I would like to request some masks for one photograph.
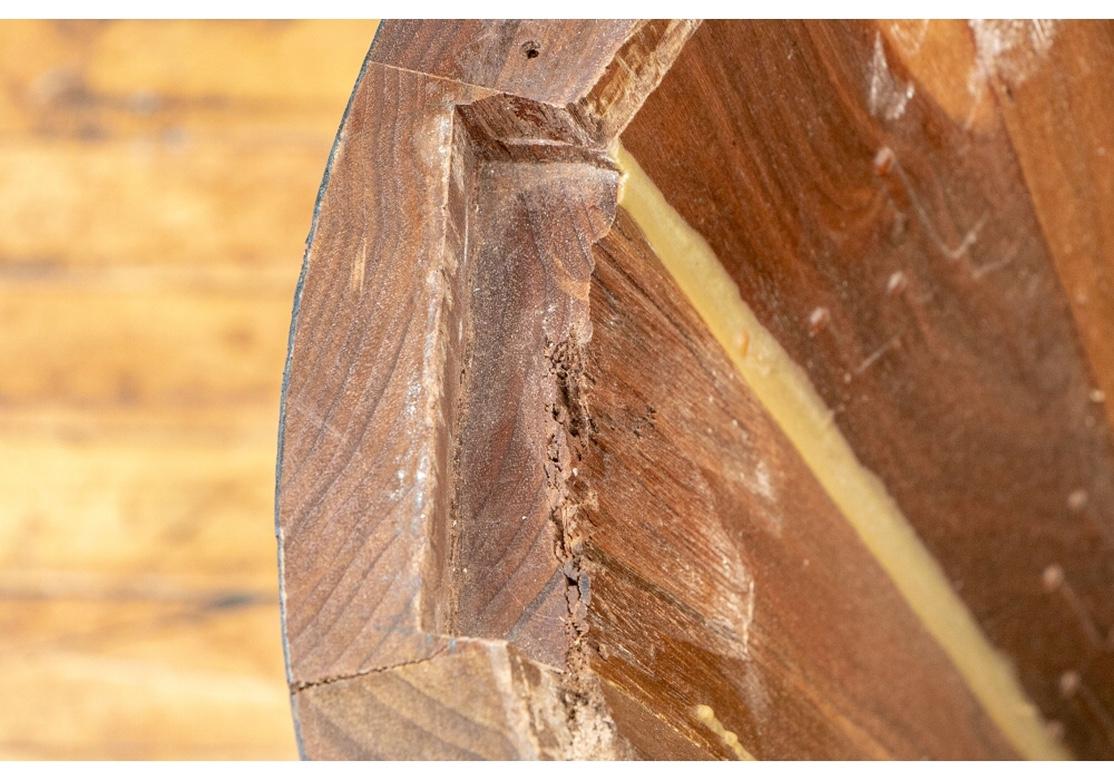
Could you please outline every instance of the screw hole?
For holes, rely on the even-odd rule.
[[[532,59],[536,58],[540,55],[539,44],[534,41],[528,41],[522,45],[522,51],[527,59]]]

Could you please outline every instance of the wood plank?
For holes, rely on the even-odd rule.
[[[0,30],[0,77],[7,88],[0,92],[1,138],[25,135],[91,140],[122,135],[137,140],[156,139],[166,128],[183,127],[207,141],[216,136],[243,142],[297,142],[326,149],[338,108],[351,90],[355,71],[377,27],[374,21],[259,21],[215,23],[201,20],[166,22],[119,20],[106,22],[41,21],[7,21]]]
[[[92,590],[120,591],[246,589],[254,593],[273,594],[275,588],[273,530],[266,521],[274,498],[265,477],[272,470],[273,415],[253,414],[248,422],[229,410],[217,424],[184,415],[164,414],[177,424],[169,426],[150,420],[138,423],[132,432],[104,421],[92,426],[63,421],[50,426],[44,418],[23,419],[0,413],[0,439],[8,451],[20,453],[0,475],[0,488],[5,496],[5,521],[0,527],[0,593],[70,594]]]
[[[0,216],[6,224],[36,226],[50,213],[49,229],[12,230],[0,240],[1,274],[48,274],[64,268],[147,268],[161,266],[182,270],[241,268],[257,271],[273,288],[279,286],[274,271],[283,267],[282,256],[305,240],[306,214],[311,212],[313,187],[295,197],[283,195],[287,181],[313,181],[308,172],[320,168],[325,153],[321,145],[276,143],[262,148],[223,142],[141,143],[130,139],[85,143],[51,139],[21,140],[0,143],[0,163],[6,168],[3,191],[10,194],[0,206]],[[199,223],[209,226],[183,241],[183,234]],[[281,289],[288,294],[290,280],[282,278]],[[105,197],[90,198],[87,193],[105,193]],[[237,169],[237,175],[229,179],[229,169]]]
[[[278,634],[278,620],[270,591],[246,600],[233,594],[215,595],[208,601],[196,600],[197,590],[186,590],[183,599],[150,600],[141,594],[129,599],[89,593],[21,599],[5,591],[1,616],[0,662],[6,670],[8,696],[29,706],[6,708],[0,716],[0,753],[9,758],[94,759],[107,756],[119,759],[228,758],[270,758],[291,756],[288,696],[282,685],[275,685],[274,639]]]
[[[1090,362],[1095,386],[1088,397],[1105,410],[1108,425],[1114,425],[1114,404],[1104,402],[1114,396],[1114,347],[1107,335],[1114,329],[1114,176],[1114,128],[1100,95],[1105,95],[1110,84],[1105,75],[1114,64],[1114,24],[1065,24],[1055,26],[1055,43],[1041,53],[1045,59],[1038,67],[1028,68],[1024,78],[995,79],[989,82],[1023,173],[1043,235],[1074,318],[1079,337]],[[1008,27],[998,35],[1013,35],[1015,50],[1034,34],[1032,26],[1017,30]],[[995,28],[991,26],[982,38],[993,36]]]
[[[267,371],[282,365],[283,340],[274,337],[278,324],[289,314],[289,298],[285,289],[268,290],[245,279],[237,285],[192,284],[176,278],[147,285],[128,273],[106,283],[89,283],[61,274],[28,284],[15,281],[0,289],[0,312],[13,328],[0,344],[0,361],[25,368],[0,377],[0,395],[7,409],[80,405],[90,411],[107,407],[144,408],[171,414],[177,409],[210,405],[256,409],[274,408],[278,392]]]
[[[372,61],[558,106],[568,105],[585,96],[599,80],[621,46],[637,26],[632,20],[570,20],[558,23],[551,20],[464,20],[451,24],[433,24],[416,20],[391,20],[386,22],[370,54]]]
[[[1080,344],[1075,320],[1000,111],[992,103],[939,97],[967,85],[958,78],[924,87],[895,58],[877,27],[858,23],[791,25],[704,25],[623,136],[627,146],[685,219],[707,239],[764,325],[806,371],[861,461],[881,478],[995,644],[1011,658],[1025,687],[1082,756],[1108,754],[1113,688],[1109,583],[1114,581],[1114,450],[1095,392],[1094,365]],[[879,80],[912,85],[912,97],[888,115],[870,101]],[[1044,67],[1027,36],[1023,56]],[[981,67],[974,46],[962,72]],[[1096,299],[1095,327],[1109,316]],[[1105,182],[1114,168],[1095,167],[1094,175]],[[1077,675],[1087,693],[1074,696]]]
[[[563,444],[544,445],[547,437],[560,436],[552,363],[541,354],[547,345],[575,341],[591,261],[585,250],[609,219],[598,203],[614,202],[617,171],[566,142],[576,123],[562,109],[491,97],[491,90],[371,62],[357,88],[336,149],[307,257],[285,394],[279,486],[285,614],[296,708],[306,755],[331,755],[329,712],[314,706],[328,688],[404,665],[426,665],[452,645],[458,632],[504,641],[522,634],[517,649],[547,666],[563,666],[568,643],[563,622],[568,576],[553,557],[552,504],[562,490]],[[519,305],[545,318],[540,333],[529,329],[522,363],[500,374],[502,346],[495,334],[512,325]],[[501,279],[506,259],[495,236],[505,232],[529,239],[517,260],[516,305],[484,293]],[[612,756],[608,727],[592,720],[590,696],[581,710],[585,719],[561,746],[573,756],[585,739]],[[504,491],[483,492],[487,446],[512,453]],[[552,232],[541,235],[531,226],[552,199],[569,202],[567,210],[547,220]],[[470,221],[489,225],[490,245],[465,241]],[[531,592],[499,603],[504,579]],[[520,158],[545,164],[522,179],[514,166]],[[545,25],[557,39],[570,41],[571,31],[556,22]],[[564,86],[577,70],[552,71],[552,82]],[[403,756],[405,739],[376,750]],[[507,402],[491,396],[509,380]],[[517,393],[515,389],[538,385],[539,395]],[[515,491],[520,475],[530,483],[526,491]],[[494,526],[483,520],[490,501]],[[503,525],[512,505],[516,522]],[[376,197],[386,187],[394,197]]]
[[[380,65],[367,65],[337,146],[306,261],[305,283],[297,295],[294,343],[304,345],[293,353],[284,391],[279,486],[285,628],[290,648],[292,686],[427,658],[442,646],[441,640],[423,631],[421,577],[437,493],[438,456],[433,434],[436,411],[436,347],[427,348],[424,333],[441,329],[440,305],[445,292],[442,270],[448,184],[442,151],[454,142],[449,112],[454,100],[471,98],[477,90]],[[402,234],[375,228],[406,225],[409,212],[438,215]],[[374,190],[398,185],[397,197],[376,199]],[[414,139],[408,146],[393,143],[400,136]],[[404,181],[396,173],[401,167],[410,173]]]
[[[292,291],[322,169],[345,100],[374,30],[374,22],[4,22],[0,27],[0,188],[0,309],[8,325],[0,339],[0,451],[9,456],[0,483],[0,655],[10,698],[25,705],[0,714],[0,756],[15,758],[290,758],[296,755],[283,670],[274,561],[273,494],[275,426]]]
[[[1016,756],[953,666],[755,396],[738,381],[735,369],[623,210],[608,236],[597,245],[592,292],[593,337],[587,346],[585,392],[594,426],[576,481],[592,494],[582,500],[592,597],[590,641],[599,645],[595,670],[614,687],[636,694],[643,707],[716,757],[735,756],[696,716],[697,706],[708,706],[751,754],[760,759]]]
[[[298,697],[304,743],[316,758],[379,760],[395,758],[403,745],[408,756],[418,760],[597,759],[599,747],[592,735],[574,741],[561,699],[557,671],[535,664],[504,643],[467,640],[430,659],[303,689]],[[562,748],[571,745],[571,754]]]

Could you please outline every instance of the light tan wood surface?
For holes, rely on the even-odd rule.
[[[222,22],[0,23],[0,355],[0,660],[8,705],[0,709],[0,758],[293,758],[296,754],[281,652],[272,510],[278,397],[292,297],[316,191],[337,124],[376,26],[365,22]]]

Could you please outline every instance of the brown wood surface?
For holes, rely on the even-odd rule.
[[[25,759],[287,759],[297,757],[283,673],[272,520],[274,453],[279,386],[292,292],[315,193],[341,111],[374,29],[373,22],[8,22],[0,23],[0,351],[0,664],[5,686],[0,714],[0,758]]]
[[[1072,747],[1084,755],[1110,754],[1114,742],[1114,457],[1102,390],[1114,375],[1094,331],[1114,331],[1114,308],[1104,296],[1112,255],[1103,224],[1114,207],[1114,164],[1097,151],[1110,127],[1090,118],[1097,105],[1082,96],[1110,84],[1104,63],[1114,47],[1114,26],[1100,23],[1049,27],[1057,57],[1046,63],[1027,22],[1003,30],[932,23],[924,35],[948,37],[952,80],[938,90],[984,90],[960,110],[946,106],[903,65],[901,43],[891,47],[884,24],[757,24],[703,26],[624,135],[624,142],[687,220],[708,239],[765,325],[807,371],[863,463],[879,475],[992,639],[1016,664],[1023,683],[1050,719],[1063,724]],[[879,73],[916,89],[900,118],[871,115],[869,90]],[[1023,171],[1011,138],[1041,132],[1052,115],[1074,130],[1029,143],[1030,173]],[[1079,96],[1080,125],[1045,99],[1066,81]],[[995,63],[979,59],[980,36],[1013,42]],[[1093,154],[1086,174],[1055,165],[1059,156]],[[1060,682],[1079,674],[1085,694],[1065,695]],[[825,327],[817,333],[809,318],[817,308],[826,311]],[[1094,69],[1072,73],[1065,52]],[[1079,188],[1053,202],[1044,190]],[[1041,222],[1079,228],[1046,233]],[[1029,180],[1038,181],[1042,201],[1031,196]]]
[[[284,399],[277,507],[291,691],[306,757],[612,757],[616,758],[1015,757],[1017,750],[730,363],[623,210],[615,208],[619,175],[607,149],[619,134],[672,206],[709,241],[751,308],[813,382],[858,458],[879,477],[1056,734],[1081,758],[1114,754],[1113,463],[1105,397],[1112,373],[1108,353],[1111,171],[1104,151],[1111,125],[1096,96],[1109,86],[1110,25],[1040,23],[400,22],[381,27],[337,139],[297,295]]]
[[[622,211],[608,236],[597,245],[591,304],[594,336],[588,346],[586,388],[594,429],[576,480],[594,497],[582,512],[590,531],[586,551],[592,588],[590,640],[599,658],[594,667],[615,695],[627,697],[717,758],[734,756],[691,715],[697,704],[708,704],[754,755],[771,759],[827,758],[1014,757],[966,685],[773,422],[737,378],[738,374]],[[644,732],[637,721],[616,717],[621,732],[635,739]],[[653,739],[639,746],[647,757],[667,755]]]

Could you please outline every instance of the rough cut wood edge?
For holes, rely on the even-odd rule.
[[[600,237],[612,219],[618,175],[598,145],[583,144],[609,120],[597,106],[633,110],[621,83],[628,75],[651,83],[665,67],[634,68],[641,53],[626,53],[627,67],[608,74],[609,97],[571,111],[375,62],[375,54],[392,25],[381,26],[342,124],[319,197],[296,298],[283,394],[276,504],[287,662],[302,754],[326,756],[337,738],[310,704],[329,690],[351,689],[356,680],[405,668],[441,667],[461,651],[454,634],[458,625],[515,639],[521,622],[496,626],[468,609],[467,566],[459,548],[475,535],[451,530],[455,493],[449,442],[470,432],[452,430],[459,404],[468,402],[447,380],[446,367],[461,365],[463,343],[448,331],[473,327],[471,317],[501,317],[499,307],[484,315],[484,305],[456,307],[469,292],[449,276],[483,272],[483,252],[466,246],[469,211],[516,229],[516,202],[536,192],[536,171],[517,185],[516,167],[537,161],[558,178],[557,186],[526,212],[527,219],[550,212],[548,202],[564,202],[566,211],[552,223],[557,255],[566,257],[537,290],[551,289],[557,307],[586,300],[590,262],[569,278],[577,254]],[[335,316],[346,294],[334,282],[347,283],[349,293],[393,280],[368,274],[368,259],[384,256],[383,234],[368,233],[369,223],[345,224],[341,210],[329,211],[330,197],[356,202],[368,198],[367,178],[398,181],[399,170],[408,170],[409,220],[378,213],[383,223],[416,226],[414,272],[394,298],[408,297],[427,317],[407,341],[405,324],[395,323],[379,338],[359,338]],[[539,617],[565,621],[566,601],[577,594],[574,553],[566,550],[564,566],[552,564],[552,521],[560,521],[563,471],[568,461],[557,397],[551,396],[552,420],[529,423],[522,454],[552,452],[552,474],[529,513],[539,518],[526,573],[555,597],[560,616],[546,606]],[[376,410],[349,399],[346,419],[320,417],[344,392],[360,393],[376,350],[394,340],[396,376],[419,378],[407,388],[380,388],[405,415],[385,421],[380,440],[399,445],[382,477],[351,474],[349,463],[385,456],[335,428],[362,418],[365,433]],[[575,674],[563,677],[564,720],[576,727],[561,738],[561,756],[624,756],[599,714],[599,692],[578,685]],[[555,371],[574,353],[584,314],[558,317],[546,339],[549,367],[535,364],[536,344],[523,351],[529,370]],[[335,559],[352,542],[377,533],[362,520],[381,506],[388,515],[409,498],[418,517],[394,519],[394,537],[375,540],[340,572]],[[576,668],[577,629],[571,622],[563,647],[545,647],[553,631],[534,631],[539,641],[520,643],[547,668]],[[586,201],[586,234],[566,217],[594,170],[604,186],[598,206]],[[585,80],[581,62],[599,60],[599,50],[590,47],[563,61],[548,81]],[[547,49],[571,32],[560,23],[546,23],[531,39]],[[376,300],[364,295],[346,315],[375,327]],[[327,356],[310,352],[314,345],[335,345],[350,363],[340,375]],[[357,257],[349,272],[308,273],[312,265]],[[399,135],[418,141],[407,160],[394,159]],[[368,99],[381,104],[372,124],[352,106]],[[399,488],[384,507],[381,491],[397,465]],[[626,30],[674,30],[674,22],[628,24]],[[536,728],[522,757],[537,754],[545,740]],[[609,61],[625,38],[605,35],[598,45],[610,48]],[[373,567],[394,577],[378,586],[366,579]],[[343,453],[319,445],[322,438],[348,440]],[[295,349],[305,328],[314,329],[309,348]],[[687,33],[655,36],[677,48]],[[417,354],[421,333],[441,336]],[[322,522],[342,529],[336,539],[320,528]],[[539,384],[531,379],[544,395],[556,392],[556,384]],[[476,202],[471,183],[485,179]],[[585,81],[578,94],[587,96],[594,81]],[[426,25],[436,35],[452,26]],[[316,425],[317,434],[290,436]],[[502,187],[510,200],[491,199]],[[560,165],[571,166],[562,186]],[[318,405],[306,400],[304,393],[317,394]],[[349,576],[354,561],[364,569]],[[511,573],[525,571],[519,561]]]
[[[276,451],[274,509],[274,526],[277,543],[277,563],[279,578],[280,616],[284,662],[287,680],[293,681],[289,646],[286,636],[286,607],[283,538],[280,508],[280,499],[285,438],[286,401],[296,332],[306,274],[308,270],[310,251],[316,233],[325,192],[328,187],[344,130],[356,98],[356,92],[366,73],[370,59],[370,52],[374,49],[382,26],[377,26],[370,46],[355,80],[353,89],[339,122],[314,203],[309,230],[305,242],[306,247],[294,289],[286,353],[281,382]],[[297,732],[297,719],[295,714],[295,724]]]

